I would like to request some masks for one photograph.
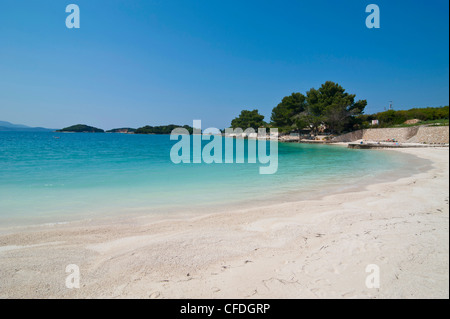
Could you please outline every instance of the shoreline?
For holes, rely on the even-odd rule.
[[[46,217],[47,221],[37,219],[27,223],[16,221],[12,223],[5,223],[4,226],[0,226],[0,236],[10,234],[16,232],[23,232],[37,230],[46,230],[52,227],[61,226],[69,227],[74,226],[87,226],[96,225],[96,226],[120,223],[126,220],[140,220],[145,219],[154,222],[161,222],[181,219],[183,220],[202,217],[212,216],[230,211],[238,211],[250,209],[266,209],[270,207],[288,203],[299,203],[306,200],[320,200],[324,197],[330,194],[339,194],[358,191],[372,185],[387,182],[393,182],[397,180],[411,175],[411,169],[403,169],[394,175],[392,172],[379,172],[374,176],[364,176],[354,184],[350,178],[343,183],[338,185],[327,186],[321,185],[319,191],[315,190],[301,191],[302,196],[298,198],[299,189],[284,191],[277,190],[268,196],[255,198],[256,202],[251,202],[250,198],[234,199],[231,203],[215,202],[195,206],[186,210],[182,207],[161,207],[156,209],[148,207],[136,208],[105,213],[100,214],[89,212],[84,213],[71,219],[66,216],[64,218],[49,220],[50,217]],[[432,165],[430,161],[419,157],[412,154],[408,154],[408,162],[414,166],[414,173],[422,172],[430,169]],[[346,147],[351,143],[329,143],[323,145],[341,147]],[[388,152],[392,149],[377,149],[377,152]],[[24,220],[29,218],[24,216]],[[319,187],[315,184],[315,188]]]
[[[146,298],[341,298],[448,297],[448,196],[438,191],[448,192],[448,148],[388,150],[409,153],[432,161],[434,166],[425,171],[385,183],[376,183],[359,190],[326,195],[321,198],[187,218],[165,218],[159,221],[146,217],[95,224],[72,223],[60,225],[35,227],[12,234],[0,235],[1,279],[6,281],[1,286],[0,297],[20,297],[89,298],[93,297]],[[368,289],[364,286],[366,274],[364,270],[366,259],[369,264],[380,263],[381,271],[388,274],[382,277],[382,288],[376,291]],[[65,267],[69,264],[79,264],[83,279],[81,289],[71,290],[64,287]],[[420,267],[408,260],[419,256],[430,255],[432,247],[442,259],[421,260]],[[423,192],[433,197],[417,202],[410,194]],[[431,223],[434,228],[414,238],[414,233]],[[404,231],[408,239],[398,237],[397,230]],[[408,281],[406,269],[417,279]],[[436,274],[425,273],[431,268],[436,268]],[[392,209],[402,204],[405,211]],[[432,280],[438,287],[427,287]]]

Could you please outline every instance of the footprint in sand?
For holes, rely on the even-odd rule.
[[[161,295],[159,291],[155,292],[154,292],[150,294],[149,298],[152,299],[156,299],[160,298]]]
[[[356,290],[355,292],[354,290],[343,294],[342,295],[343,298],[352,298],[356,296]]]
[[[378,256],[377,258],[376,256],[376,259],[378,262],[387,263],[388,261],[386,257],[382,256]]]

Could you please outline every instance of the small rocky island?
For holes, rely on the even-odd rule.
[[[133,128],[117,128],[115,129],[114,129],[106,131],[106,133],[116,133],[131,134],[135,132],[137,130]]]
[[[111,133],[134,134],[155,134],[159,135],[166,134],[171,134],[172,130],[176,128],[185,128],[191,135],[193,132],[193,128],[187,125],[182,126],[171,124],[173,125],[159,126],[147,126],[136,129],[132,128],[119,128],[113,129],[106,131],[106,133]],[[75,125],[58,130],[55,132],[70,133],[105,133],[103,129],[81,124]]]
[[[146,126],[139,128],[135,131],[135,134],[145,134],[166,135],[170,135],[173,130],[177,128],[182,128],[186,129],[191,135],[193,132],[193,128],[187,125],[182,126],[178,125],[170,124],[172,125],[158,126]]]
[[[81,124],[77,124],[69,127],[58,130],[55,132],[76,133],[104,133],[104,130],[97,128]]]

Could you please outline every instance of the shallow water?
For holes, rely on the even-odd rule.
[[[351,150],[340,146],[293,144],[279,143],[279,165],[277,173],[272,175],[259,175],[260,163],[228,164],[173,164],[170,158],[170,151],[175,142],[166,135],[81,134],[0,132],[0,226],[68,221],[86,218],[133,214],[169,214],[175,211],[195,212],[204,209],[211,211],[216,208],[252,206],[275,201],[299,200],[314,194],[324,194],[332,190],[342,190],[387,176],[394,177],[405,173],[405,163],[412,160],[410,156],[394,152]]]

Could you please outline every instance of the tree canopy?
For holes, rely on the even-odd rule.
[[[271,120],[274,126],[279,127],[291,127],[295,122],[295,115],[299,114],[305,111],[306,105],[306,98],[303,94],[299,93],[293,93],[289,96],[285,96],[282,100],[272,111]]]
[[[367,104],[367,100],[361,100],[355,101],[356,95],[347,93],[343,87],[336,83],[328,81],[317,90],[313,88],[307,92],[306,96],[307,108],[307,112],[302,116],[318,119],[332,132],[336,133],[340,133],[351,125],[354,117],[363,113]],[[317,121],[311,121],[310,125],[315,126]]]
[[[231,125],[233,129],[237,128],[241,128],[244,130],[248,128],[253,128],[256,132],[260,127],[264,127],[267,125],[264,121],[264,116],[260,114],[259,113],[256,109],[252,111],[246,110],[241,111],[240,115],[236,118],[232,120]]]
[[[283,98],[281,103],[273,109],[271,118],[273,126],[279,127],[282,131],[289,131],[295,129],[300,130],[306,128],[310,128],[313,132],[317,133],[320,127],[326,127],[329,131],[339,133],[351,126],[355,116],[363,113],[367,104],[366,100],[355,101],[356,95],[347,93],[343,87],[336,83],[328,81],[318,89],[313,88],[306,92],[306,96],[301,93],[294,93]]]
[[[276,127],[281,132],[285,132],[306,130],[311,131],[315,135],[324,130],[338,134],[363,128],[372,127],[371,120],[379,120],[379,127],[386,127],[403,124],[406,120],[415,119],[423,121],[438,121],[444,119],[448,124],[449,112],[448,106],[437,108],[416,108],[405,111],[397,111],[391,110],[371,115],[365,115],[364,111],[367,105],[367,100],[357,100],[355,94],[350,94],[339,84],[328,80],[318,88],[312,88],[304,94],[297,92],[283,98],[279,104],[272,109],[270,127]],[[243,110],[240,115],[231,122],[231,127],[245,129],[251,127],[256,130],[260,127],[270,126],[264,120],[264,116],[259,114],[258,110]]]
[[[356,117],[356,121],[359,128],[364,128],[373,127],[370,122],[373,120],[378,120],[380,124],[376,127],[390,127],[404,124],[408,120],[416,119],[422,122],[441,120],[447,120],[448,123],[449,115],[449,106],[445,106],[443,107],[438,107],[416,108],[411,109],[407,110],[388,110],[386,111],[368,115],[360,115]]]

